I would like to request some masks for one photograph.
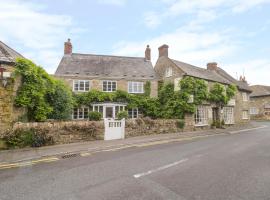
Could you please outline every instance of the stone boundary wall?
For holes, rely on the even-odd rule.
[[[83,121],[66,121],[44,122],[22,123],[15,123],[12,131],[32,129],[36,131],[44,133],[48,136],[52,137],[55,144],[62,144],[78,142],[96,140],[103,140],[104,136],[104,122],[102,121],[95,122],[95,121],[86,121],[81,120]]]
[[[104,121],[95,121],[82,120],[78,121],[60,121],[40,122],[36,122],[24,123],[18,122],[13,125],[11,132],[14,132],[22,130],[29,130],[31,129],[38,133],[44,134],[49,137],[53,138],[54,144],[62,144],[95,140],[103,140],[105,128],[104,127]],[[146,135],[159,134],[173,133],[177,133],[185,131],[194,130],[194,127],[188,127],[193,125],[188,123],[188,126],[185,126],[184,130],[178,127],[179,120],[173,119],[159,119],[141,118],[136,119],[130,119],[126,120],[125,133],[125,138],[130,137]]]

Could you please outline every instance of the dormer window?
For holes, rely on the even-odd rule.
[[[165,73],[165,77],[171,77],[172,75],[172,67],[167,67]]]

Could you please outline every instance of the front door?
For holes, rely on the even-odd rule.
[[[107,118],[113,118],[113,107],[106,107],[106,111],[105,116]]]

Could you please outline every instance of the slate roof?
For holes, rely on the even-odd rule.
[[[186,75],[194,77],[212,81],[221,83],[226,84],[234,84],[241,90],[243,90],[251,92],[251,91],[247,83],[242,81],[239,81],[234,78],[222,69],[220,68],[217,69],[217,71],[211,70],[206,69],[198,67],[179,61],[171,59],[171,61],[177,65]]]
[[[270,96],[270,86],[258,85],[253,85],[255,86],[250,86],[250,88],[253,92],[251,93],[250,97],[259,97],[266,96]]]
[[[240,81],[234,78],[230,75],[224,70],[220,68],[218,68],[217,73],[228,80],[232,83],[236,85],[240,90],[244,90],[249,92],[253,92],[252,91],[247,83],[248,82]]]
[[[16,59],[16,58],[20,57],[24,57],[22,55],[17,52],[13,49],[11,48],[1,41],[0,42],[0,62],[9,63],[14,63]]]
[[[194,77],[203,79],[217,82],[226,84],[230,84],[232,83],[228,80],[224,78],[220,75],[214,71],[205,69],[203,68],[198,67],[182,62],[171,59],[180,69],[186,73],[186,75]]]
[[[149,61],[145,61],[145,58],[141,57],[131,57],[117,56],[103,55],[83,54],[73,53],[70,55],[64,55],[54,75],[63,76],[76,76],[99,77],[112,78],[135,79],[156,79],[157,77],[151,62]]]

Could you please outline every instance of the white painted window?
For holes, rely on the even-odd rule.
[[[117,90],[117,82],[115,81],[109,81],[105,80],[107,81],[103,81],[103,91],[106,92],[112,92]]]
[[[103,115],[103,105],[95,105],[92,107],[92,111],[98,112],[102,113],[102,117]]]
[[[250,115],[258,115],[259,113],[259,112],[258,108],[254,107],[251,107],[250,110]]]
[[[248,114],[248,110],[244,110],[242,113],[242,119],[249,119]]]
[[[180,82],[182,78],[181,77],[179,78],[175,78],[174,81],[174,91],[178,91],[181,90],[180,83]]]
[[[245,92],[242,93],[243,101],[248,101],[249,99],[249,95]]]
[[[88,80],[73,80],[73,91],[77,91],[82,92],[89,91],[90,89],[90,81]]]
[[[232,107],[224,107],[223,109],[224,123],[227,124],[234,124],[234,108]]]
[[[165,73],[165,77],[171,77],[172,75],[172,71],[173,73],[172,68],[173,67],[167,67]]]
[[[117,117],[118,112],[125,111],[125,106],[122,106],[118,105],[120,106],[115,106],[115,114]]]
[[[144,93],[144,83],[142,82],[135,82],[129,81],[128,84],[128,92],[131,93]]]
[[[128,114],[129,118],[138,118],[139,114],[138,108],[134,108],[132,109],[128,109]]]
[[[73,119],[88,119],[89,109],[89,108],[84,107],[82,108],[77,108],[73,109],[72,118]]]
[[[208,125],[208,108],[205,106],[198,106],[195,113],[195,125],[199,126],[203,126]]]

